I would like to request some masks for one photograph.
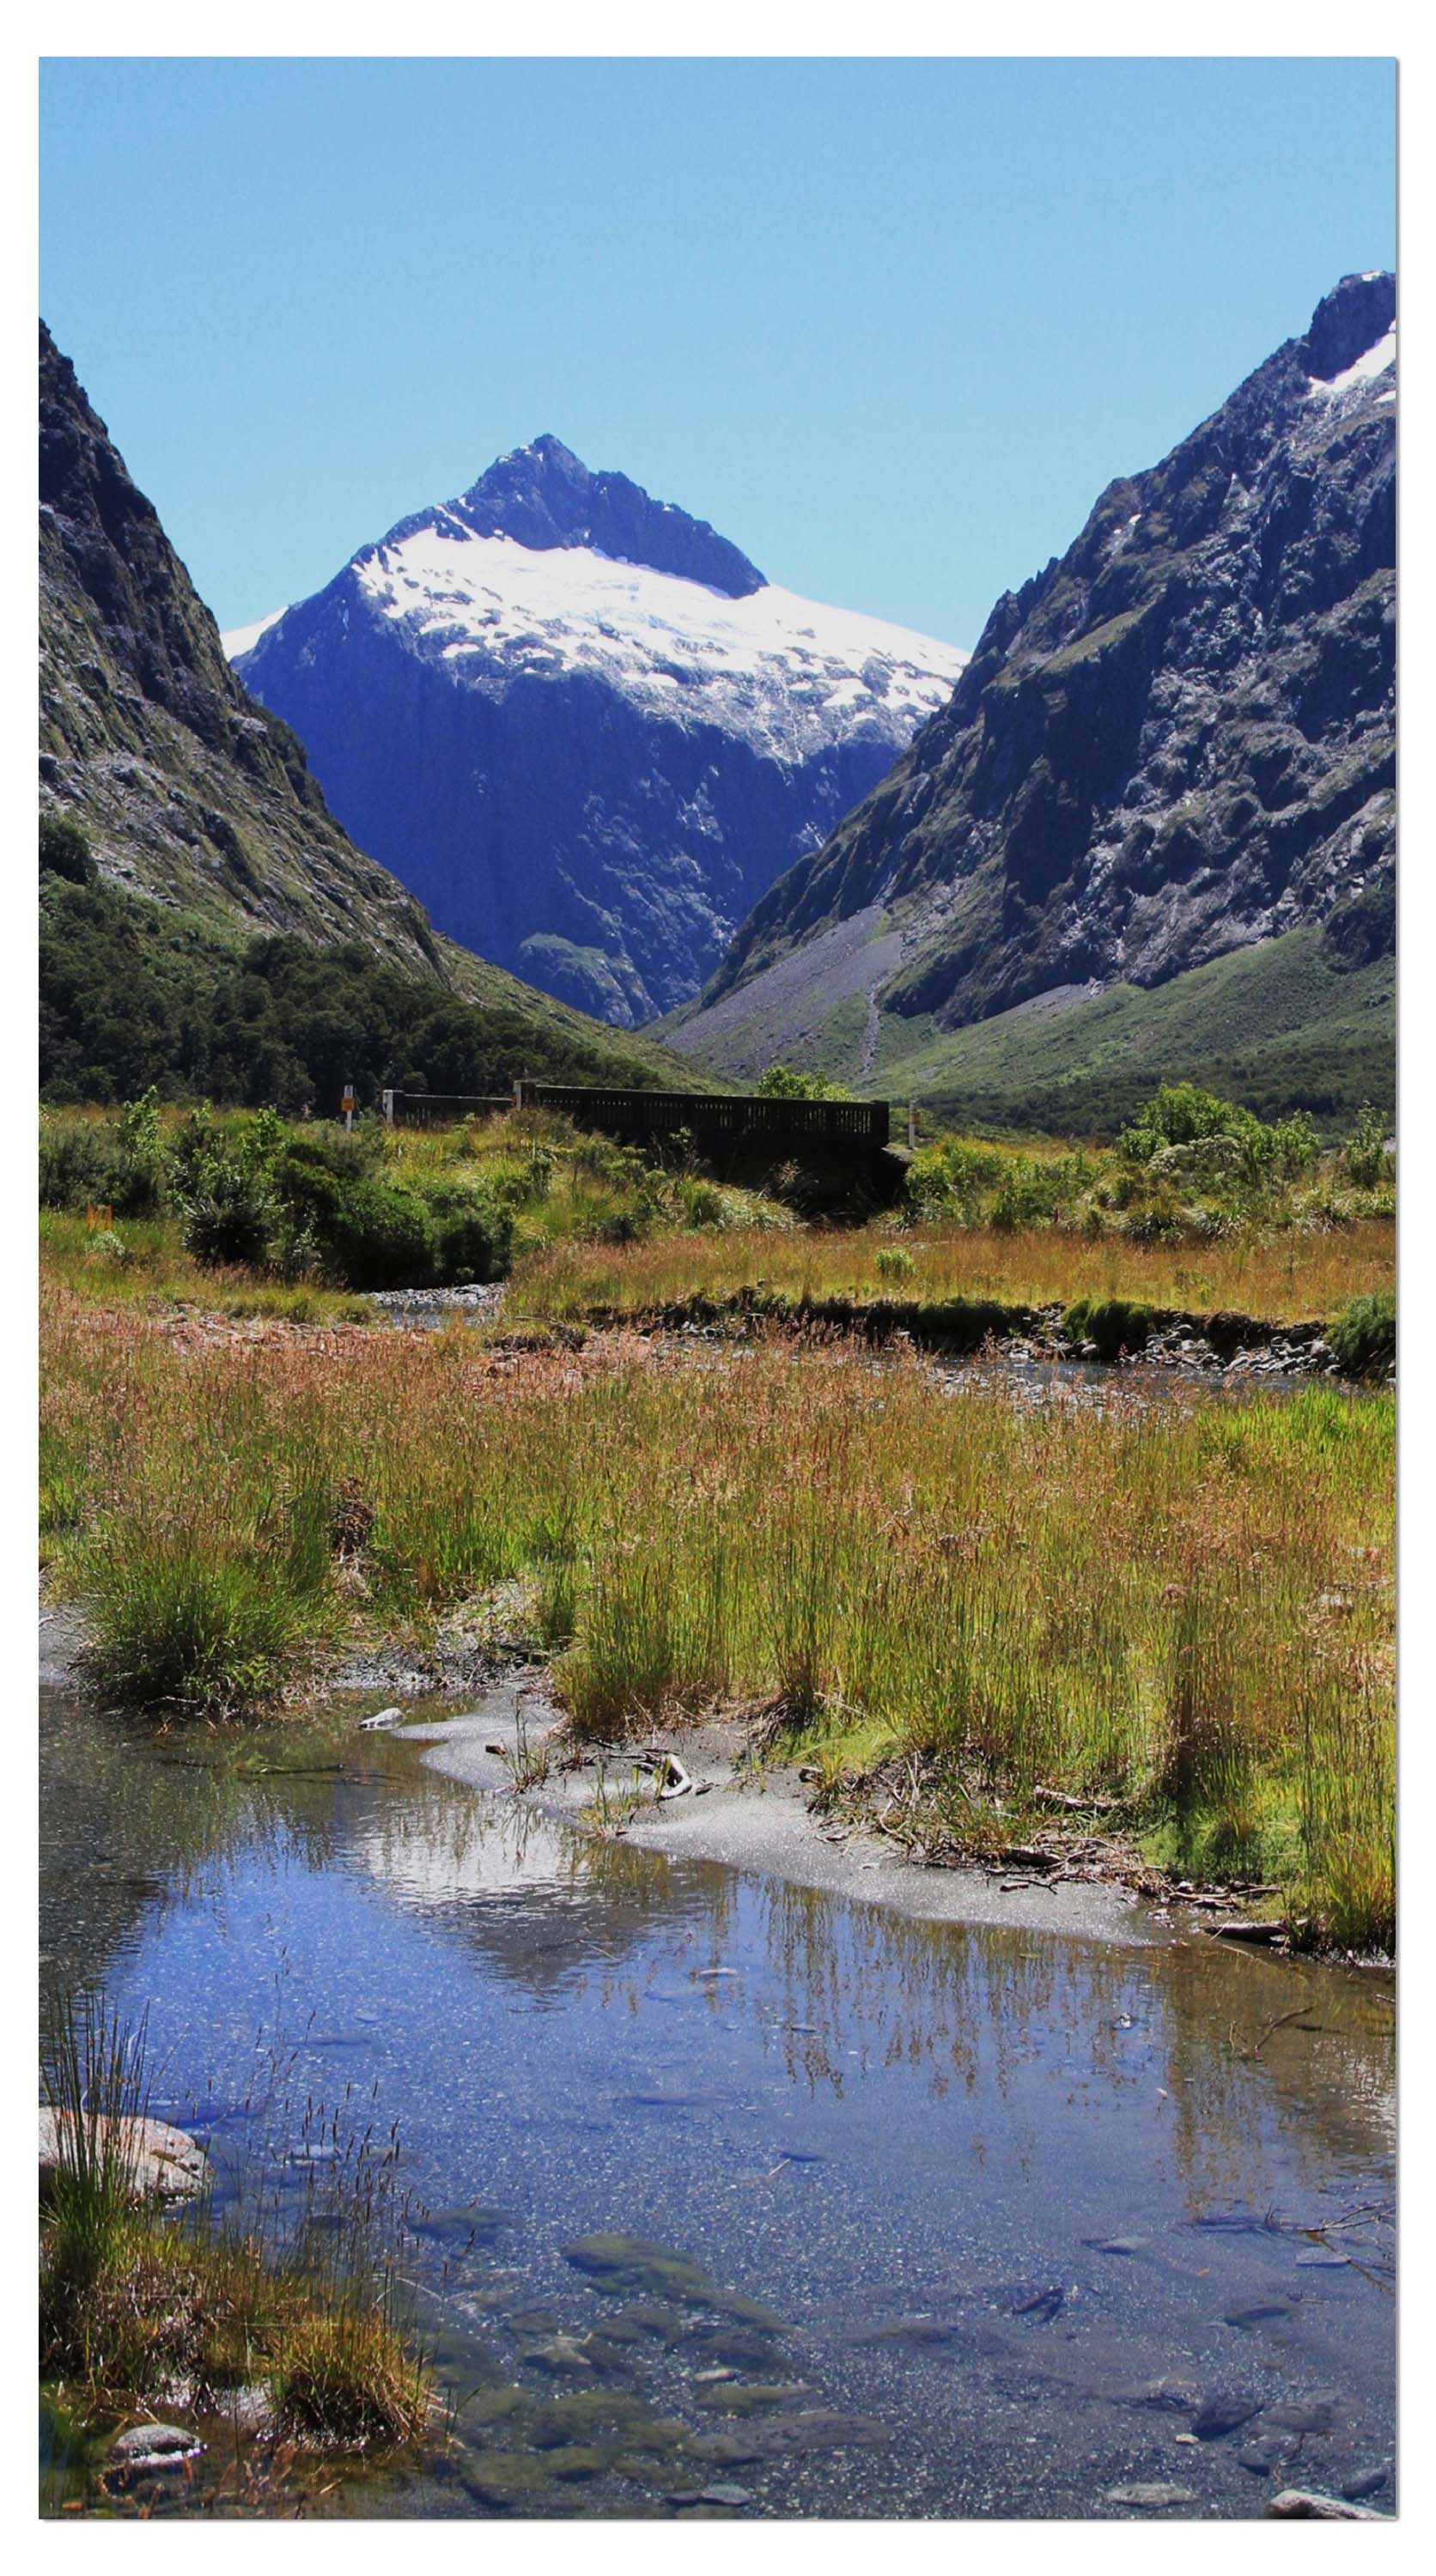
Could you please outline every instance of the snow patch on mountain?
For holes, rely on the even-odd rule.
[[[402,626],[408,648],[455,665],[455,677],[481,688],[502,690],[524,675],[581,674],[600,679],[673,722],[712,724],[779,759],[806,759],[833,738],[867,735],[901,743],[949,694],[968,657],[959,650],[865,615],[821,605],[773,584],[734,599],[694,581],[614,560],[584,546],[533,550],[504,535],[482,537],[431,525],[358,556],[352,569],[367,605]]]
[[[225,631],[221,635],[221,643],[227,659],[233,664],[256,644],[261,636],[277,623],[286,612],[284,607],[238,629]]]
[[[1313,398],[1332,399],[1380,375],[1396,362],[1396,329],[1394,323],[1372,347],[1360,355],[1338,375],[1328,380],[1309,378],[1309,395]]]

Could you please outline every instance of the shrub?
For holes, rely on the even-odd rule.
[[[776,1063],[766,1069],[754,1086],[755,1096],[802,1100],[825,1100],[845,1097],[840,1089],[820,1074],[803,1072],[782,1063]]]
[[[187,1250],[204,1266],[236,1264],[259,1266],[266,1262],[277,1209],[272,1191],[261,1175],[238,1164],[217,1157],[209,1163],[184,1209],[183,1238]]]
[[[1347,1176],[1358,1188],[1374,1190],[1390,1183],[1395,1161],[1386,1144],[1387,1117],[1368,1102],[1361,1109],[1352,1135],[1342,1151],[1341,1160]]]
[[[317,1247],[323,1265],[341,1284],[358,1289],[375,1290],[427,1284],[435,1277],[438,1258],[434,1224],[425,1205],[410,1192],[372,1179],[360,1172],[344,1179],[317,1164],[300,1162],[292,1148],[277,1172],[277,1186],[292,1219]]]
[[[97,874],[87,835],[73,818],[47,813],[39,818],[39,870],[42,876],[48,873],[85,887],[94,882]]]
[[[40,1206],[77,1211],[96,1204],[125,1209],[126,1161],[111,1131],[98,1125],[65,1122],[56,1126],[47,1120],[42,1124],[37,1165]]]
[[[1279,1175],[1292,1177],[1310,1168],[1318,1151],[1316,1132],[1307,1112],[1299,1110],[1275,1125],[1265,1125],[1255,1114],[1189,1082],[1162,1086],[1119,1140],[1120,1150],[1133,1164],[1158,1166],[1169,1173],[1177,1168],[1171,1148],[1191,1148],[1179,1164],[1182,1169],[1233,1169],[1237,1158],[1215,1152],[1219,1140],[1229,1140],[1237,1149],[1242,1175],[1255,1182]]]
[[[900,1246],[884,1246],[876,1254],[874,1266],[878,1276],[886,1280],[907,1279],[914,1275],[916,1265],[912,1253]]]
[[[507,1209],[483,1198],[468,1195],[448,1212],[437,1212],[437,1270],[444,1283],[492,1282],[507,1277],[513,1246],[513,1219]]]
[[[1150,1328],[1150,1316],[1144,1305],[1118,1298],[1104,1300],[1082,1299],[1070,1306],[1064,1318],[1064,1332],[1073,1344],[1092,1343],[1103,1361],[1114,1362],[1124,1349],[1132,1353],[1145,1347]]]
[[[1340,1364],[1347,1375],[1363,1377],[1379,1374],[1395,1363],[1397,1346],[1395,1293],[1382,1290],[1350,1300],[1329,1326],[1328,1338]]]

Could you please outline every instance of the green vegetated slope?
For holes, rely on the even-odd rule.
[[[452,981],[400,965],[356,941],[320,947],[292,934],[245,939],[238,929],[101,884],[74,884],[42,877],[40,943],[40,1076],[43,1097],[55,1101],[116,1101],[155,1085],[163,1096],[335,1112],[343,1082],[353,1080],[365,1105],[385,1083],[418,1084],[434,1092],[482,1093],[506,1090],[515,1076],[649,1088],[708,1088],[711,1082],[650,1042],[596,1023],[464,952],[439,948],[453,960]]]
[[[1112,1133],[1133,1115],[1156,1081],[1196,1080],[1270,1118],[1304,1106],[1325,1129],[1340,1130],[1366,1099],[1385,1109],[1394,1107],[1396,963],[1390,955],[1350,972],[1338,971],[1319,932],[1304,928],[1211,962],[1152,990],[1123,984],[1060,1006],[1026,1005],[952,1033],[889,1016],[881,1027],[874,1070],[861,1087],[874,1094],[915,1095],[963,1122],[1099,1135]]]

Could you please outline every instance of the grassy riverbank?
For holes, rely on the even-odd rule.
[[[425,2365],[408,2350],[395,2318],[390,2247],[392,2156],[366,2139],[328,2146],[327,2204],[309,2203],[282,2229],[274,2212],[218,2216],[207,2198],[170,2212],[141,2194],[137,2142],[147,2110],[144,2034],[122,2027],[96,1998],[64,2001],[48,2034],[43,2080],[57,2119],[60,2157],[39,2229],[40,2374],[52,2402],[71,2418],[106,2424],[127,2415],[225,2416],[242,2389],[274,2437],[302,2449],[365,2448],[414,2441],[428,2422],[430,2391]]]
[[[1355,1297],[1391,1289],[1395,1233],[1390,1219],[1365,1218],[1331,1229],[1241,1234],[1203,1243],[1094,1238],[1048,1225],[1010,1233],[986,1227],[917,1226],[898,1234],[887,1227],[757,1234],[740,1229],[684,1241],[668,1236],[624,1246],[570,1241],[533,1256],[517,1268],[509,1296],[510,1314],[541,1321],[579,1320],[595,1310],[638,1316],[700,1296],[723,1301],[755,1286],[792,1305],[839,1297],[866,1303],[893,1297],[935,1305],[961,1298],[1040,1307],[1116,1299],[1201,1313],[1238,1312],[1273,1324],[1329,1320]]]
[[[566,1354],[491,1355],[476,1336],[288,1335],[259,1349],[188,1344],[137,1311],[100,1310],[57,1287],[45,1295],[43,1499],[55,1584],[88,1602],[105,1692],[174,1711],[275,1704],[340,1637],[425,1631],[458,1607],[508,1586],[582,1733],[609,1734],[722,1704],[760,1709],[835,1781],[912,1753],[964,1848],[1011,1842],[1042,1788],[1122,1800],[1129,1825],[1188,1871],[1275,1881],[1290,1913],[1349,1943],[1389,1940],[1393,1908],[1392,1539],[1393,1405],[1320,1386],[1285,1400],[1024,1413],[982,1386],[946,1398],[916,1364],[873,1370],[853,1351],[776,1342],[699,1366],[664,1365],[621,1336]]]

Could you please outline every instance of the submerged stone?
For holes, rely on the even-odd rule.
[[[501,2507],[526,2502],[542,2492],[547,2484],[546,2464],[530,2454],[518,2452],[489,2452],[474,2455],[465,2472],[465,2483],[471,2493],[487,2504]]]
[[[1233,2393],[1214,2393],[1203,2400],[1193,2419],[1192,2430],[1199,2441],[1206,2442],[1223,2438],[1253,2418],[1259,2411],[1259,2401]]]
[[[546,2458],[546,2466],[551,2476],[568,2481],[585,2481],[603,2473],[608,2463],[606,2453],[596,2447],[569,2445],[550,2450]]]
[[[704,2412],[740,2416],[746,2416],[791,2400],[796,2391],[796,2383],[760,2383],[725,2380],[719,2383],[694,2388],[694,2404]]]
[[[1144,2482],[1139,2481],[1106,2490],[1104,2501],[1114,2506],[1138,2509],[1164,2509],[1196,2501],[1194,2491],[1169,2482],[1154,2481]]]

